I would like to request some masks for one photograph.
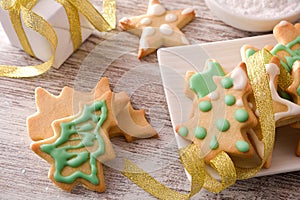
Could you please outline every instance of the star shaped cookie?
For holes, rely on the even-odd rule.
[[[187,8],[183,10],[177,10],[167,11],[161,3],[157,0],[150,0],[149,3],[148,9],[146,14],[138,16],[134,16],[129,18],[125,17],[120,20],[119,25],[123,30],[128,31],[140,37],[140,42],[139,47],[138,58],[140,59],[155,51],[157,49],[162,46],[166,46],[167,47],[185,45],[190,44],[180,29],[190,22],[195,16],[195,12],[193,8]]]

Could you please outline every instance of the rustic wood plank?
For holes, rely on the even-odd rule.
[[[123,176],[116,167],[104,167],[105,178],[107,186],[107,191],[103,193],[92,192],[80,186],[76,187],[71,193],[64,192],[54,186],[47,177],[49,166],[46,162],[35,155],[29,147],[31,141],[27,134],[26,125],[26,117],[36,112],[34,100],[34,89],[39,86],[45,88],[54,94],[58,94],[63,86],[73,86],[77,88],[87,90],[91,89],[101,76],[108,76],[112,89],[117,92],[124,90],[129,93],[134,107],[146,110],[147,117],[159,132],[160,138],[148,140],[140,140],[129,144],[122,138],[112,138],[113,143],[118,147],[134,156],[132,160],[141,164],[145,160],[156,162],[156,168],[147,170],[157,179],[171,188],[183,192],[189,192],[189,183],[180,164],[162,84],[158,66],[156,53],[151,55],[140,61],[136,59],[138,38],[127,33],[121,33],[119,29],[108,33],[95,33],[69,58],[59,70],[53,69],[39,77],[18,79],[0,78],[0,126],[2,130],[0,136],[0,199],[134,199],[154,199]],[[218,194],[203,191],[192,199],[300,199],[300,171],[239,181],[233,186]],[[189,4],[195,7],[197,14],[196,19],[187,26],[183,30],[192,43],[201,43],[239,38],[258,35],[262,33],[247,32],[238,30],[225,24],[210,13],[203,0],[199,1],[185,0],[162,0],[168,9],[176,9],[185,8]],[[40,62],[21,51],[11,46],[5,36],[4,31],[0,28],[0,64],[29,65],[36,64]],[[117,2],[117,13],[118,19],[124,16],[138,15],[144,13],[147,7],[147,0],[123,0]],[[93,61],[93,57],[103,56],[104,51],[108,59],[112,59],[117,53],[125,53],[114,59],[112,63],[104,66],[102,62]],[[101,6],[101,1],[92,0],[96,5]],[[105,47],[105,50],[101,51],[100,47]]]

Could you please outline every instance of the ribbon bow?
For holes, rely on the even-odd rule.
[[[10,77],[15,78],[36,76],[44,73],[49,70],[53,63],[58,41],[57,36],[52,26],[43,18],[32,11],[32,9],[38,0],[0,0],[0,7],[3,9],[8,11],[13,26],[21,44],[25,52],[32,56],[35,56],[32,50],[22,25],[22,19],[25,26],[37,32],[47,39],[52,48],[52,56],[47,61],[42,64],[34,66],[12,66],[0,65],[0,76]],[[79,16],[80,11],[98,31],[108,31],[115,28],[116,20],[115,14],[116,10],[116,5],[115,0],[103,0],[103,6],[104,10],[102,16],[88,0],[55,0],[63,6],[68,17],[70,27],[69,27],[74,50],[78,48],[82,41],[80,21]]]

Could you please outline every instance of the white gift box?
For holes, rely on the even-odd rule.
[[[32,10],[37,14],[42,17],[51,24],[55,31],[57,35],[58,39],[58,43],[54,61],[52,66],[55,68],[59,68],[64,62],[74,51],[70,33],[69,30],[69,24],[67,16],[63,6],[55,1],[43,0],[39,0]],[[42,36],[36,32],[29,28],[28,29],[24,24],[23,27],[29,42],[34,53],[37,58],[43,61],[47,61],[52,55],[52,50],[50,45],[47,40]],[[8,12],[4,10],[0,9],[0,20],[2,24],[3,28],[7,35],[12,45],[22,49],[22,47],[20,43],[16,33],[12,25]],[[79,13],[80,17],[82,36],[82,41],[84,41],[90,36],[94,29],[87,19]]]

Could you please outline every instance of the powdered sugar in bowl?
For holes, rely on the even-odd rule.
[[[300,18],[300,0],[206,0],[206,4],[215,15],[223,21],[228,24],[239,29],[250,31],[264,32],[265,31],[271,31],[276,24],[283,20],[294,22]]]

